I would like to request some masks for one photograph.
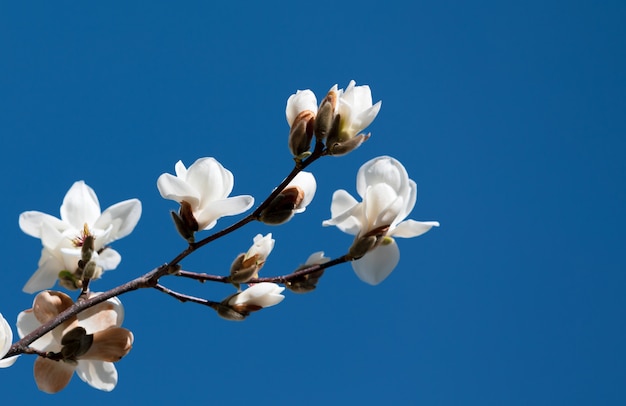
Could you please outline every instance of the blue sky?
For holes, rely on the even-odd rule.
[[[185,246],[172,227],[168,211],[177,207],[159,197],[155,179],[181,159],[188,164],[203,156],[213,156],[235,174],[235,194],[252,194],[259,202],[292,169],[283,107],[294,90],[310,88],[320,97],[335,83],[344,88],[351,79],[371,86],[374,100],[383,100],[382,110],[370,129],[373,137],[354,153],[342,158],[324,158],[312,167],[319,189],[307,212],[281,228],[253,224],[187,259],[182,266],[191,271],[225,274],[234,256],[247,249],[255,233],[273,232],[277,245],[262,273],[272,276],[289,272],[318,249],[335,258],[348,248],[352,239],[335,228],[321,228],[321,221],[329,217],[332,192],[341,187],[354,194],[358,166],[377,155],[391,155],[402,162],[419,187],[418,202],[410,218],[441,221],[441,227],[417,238],[399,241],[402,262],[387,280],[375,288],[359,282],[348,264],[328,270],[317,290],[307,295],[288,294],[284,302],[236,324],[217,318],[212,310],[176,301],[156,291],[141,291],[120,297],[126,308],[125,326],[135,332],[135,348],[117,366],[121,381],[112,393],[97,392],[75,377],[65,391],[53,396],[37,392],[32,376],[33,357],[23,357],[10,369],[0,370],[0,388],[5,399],[56,404],[87,398],[93,405],[142,401],[275,404],[574,405],[626,403],[626,304],[625,207],[626,201],[626,54],[626,6],[621,2],[422,2],[250,3],[153,2],[127,4],[23,3],[0,4],[0,123],[4,200],[0,226],[4,232],[4,269],[0,292],[0,311],[12,324],[19,311],[29,308],[33,298],[20,290],[37,265],[41,243],[19,231],[16,218],[27,209],[57,214],[64,195],[74,181],[82,179],[96,190],[103,208],[134,196],[143,202],[143,216],[134,233],[113,245],[123,258],[119,269],[106,273],[94,288],[106,291],[173,258]],[[231,291],[226,287],[164,279],[165,285],[219,301]],[[217,226],[227,226],[237,219],[222,218]]]

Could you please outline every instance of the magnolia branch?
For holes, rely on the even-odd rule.
[[[141,288],[155,288],[182,301],[189,301],[210,306],[215,303],[210,301],[174,292],[158,284],[160,278],[167,275],[180,273],[179,264],[182,260],[200,248],[215,240],[235,231],[247,224],[258,219],[263,211],[273,201],[295,176],[312,163],[325,154],[324,144],[318,141],[312,154],[304,161],[296,160],[296,165],[289,174],[252,213],[232,225],[221,230],[197,242],[192,243],[167,264],[154,269],[146,274],[91,298],[85,299],[83,295],[71,306],[61,313],[55,318],[37,328],[13,344],[3,358],[7,358],[21,354],[37,354],[37,351],[28,346],[64,322],[74,317],[81,312],[104,301]],[[278,280],[287,280],[302,270],[289,275],[274,278]],[[261,278],[253,282],[260,282],[273,278]],[[225,282],[219,277],[213,277],[214,281]],[[303,271],[315,272],[307,268]],[[211,280],[210,277],[203,280]],[[86,286],[82,293],[86,291]]]

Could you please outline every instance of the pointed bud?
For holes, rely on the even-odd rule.
[[[331,155],[335,156],[339,156],[344,155],[356,149],[357,148],[370,137],[370,134],[360,134],[355,137],[342,142],[335,142],[332,144],[328,143],[328,150]]]
[[[244,321],[247,316],[236,311],[227,305],[219,304],[214,308],[219,316],[227,320],[236,321]]]
[[[268,225],[279,225],[285,223],[292,218],[297,207],[301,204],[304,199],[304,192],[299,186],[292,186],[284,189],[269,205],[260,215],[259,220]]]
[[[289,148],[293,156],[297,158],[309,152],[312,138],[315,120],[315,113],[309,110],[306,110],[299,113],[295,119],[291,127],[289,137]]]
[[[321,141],[324,141],[331,131],[333,125],[337,101],[337,92],[334,90],[336,86],[330,90],[325,98],[320,105],[315,122],[314,132],[317,139]]]
[[[175,212],[171,211],[171,215],[176,228],[178,232],[187,242],[191,243],[195,242],[194,231],[190,230],[187,225],[181,217]]]
[[[85,266],[83,272],[83,279],[88,280],[95,279],[99,279],[103,272],[102,267],[98,266],[95,261],[89,261]]]
[[[357,236],[357,237],[350,248],[348,254],[351,260],[357,260],[364,256],[367,252],[371,251],[380,245],[383,241],[389,229],[389,225],[387,225],[376,228],[363,236]]]
[[[258,272],[259,268],[256,263],[256,257],[249,258],[244,264],[245,253],[242,253],[235,259],[231,266],[230,271],[229,281],[234,284],[238,287],[240,283],[247,283],[251,279],[258,277]]]
[[[307,293],[315,289],[320,279],[324,273],[324,269],[320,269],[320,270],[304,275],[294,278],[286,282],[285,285],[288,289],[295,293]]]

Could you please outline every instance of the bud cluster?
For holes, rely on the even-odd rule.
[[[287,102],[286,112],[287,120],[290,126],[289,141],[289,148],[296,161],[301,161],[311,154],[310,150],[313,134],[316,138],[318,143],[324,143],[326,154],[336,156],[347,154],[357,148],[371,136],[360,132],[370,125],[377,115],[381,106],[381,101],[373,104],[369,86],[356,86],[355,81],[351,81],[345,91],[334,85],[326,95],[318,107],[314,93],[309,90],[298,91],[289,98]]]

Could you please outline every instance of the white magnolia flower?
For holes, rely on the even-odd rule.
[[[315,94],[311,90],[307,89],[308,90],[299,90],[294,94],[291,95],[288,99],[286,107],[286,116],[289,126],[292,127],[296,118],[299,115],[304,112],[310,111],[314,117],[317,112],[318,108]]]
[[[0,312],[0,368],[4,368],[9,367],[17,360],[17,356],[12,357],[5,359],[1,359],[6,355],[10,348],[12,344],[13,338],[13,334],[10,326],[4,318]]]
[[[124,317],[124,311],[119,298],[112,298],[80,313],[57,327],[32,343],[31,347],[42,352],[59,354],[59,361],[37,356],[34,366],[34,376],[39,389],[48,393],[55,393],[63,389],[69,382],[74,372],[85,382],[97,389],[110,392],[117,385],[118,375],[113,363],[119,360],[131,350],[134,335],[128,330],[120,327]],[[61,292],[43,291],[36,296],[32,308],[19,313],[17,325],[19,336],[23,337],[45,323],[53,319],[60,313],[70,307],[74,303],[70,297]],[[82,334],[75,335],[77,327],[84,328]]]
[[[38,211],[26,211],[19,216],[19,227],[27,234],[42,240],[43,249],[38,269],[23,288],[24,292],[31,293],[52,287],[57,279],[60,271],[65,270],[72,272],[76,270],[81,254],[81,245],[86,230],[95,237],[93,260],[104,270],[116,269],[122,259],[119,253],[108,247],[98,254],[97,252],[115,240],[125,237],[133,231],[141,215],[141,202],[136,199],[129,199],[113,205],[102,212],[95,192],[81,180],[74,183],[65,196],[60,209],[60,219]]]
[[[254,204],[253,196],[244,195],[233,197],[228,197],[234,187],[234,179],[233,174],[222,166],[216,159],[210,158],[201,158],[196,161],[187,169],[182,161],[178,161],[175,166],[176,176],[165,173],[158,178],[157,186],[162,197],[168,199],[176,201],[180,203],[184,202],[188,203],[198,224],[198,230],[207,230],[213,228],[220,217],[239,214],[249,209]]]
[[[248,308],[248,310],[255,307],[262,308],[273,306],[281,302],[285,298],[281,293],[285,288],[274,283],[266,282],[262,282],[251,286],[242,292],[235,295],[228,301],[228,305],[233,307],[236,311],[239,308]]]
[[[338,102],[336,108],[336,113],[340,114],[340,139],[348,139],[354,137],[371,124],[379,112],[381,107],[382,102],[380,101],[373,105],[372,100],[371,91],[368,85],[356,86],[355,80],[351,80],[345,91],[341,90],[338,91]],[[337,84],[332,88],[336,90]]]
[[[334,85],[330,90],[320,106],[316,126],[316,135],[321,138],[327,137],[326,146],[330,154],[337,156],[346,154],[357,148],[369,138],[369,134],[359,133],[372,123],[380,110],[381,105],[380,101],[373,105],[369,86],[356,86],[352,79],[345,91]],[[337,124],[337,114],[339,119]]]
[[[415,182],[411,180],[402,164],[393,158],[382,156],[369,161],[360,168],[357,175],[357,192],[362,199],[360,203],[344,190],[338,190],[334,193],[331,208],[332,218],[323,222],[325,226],[337,226],[341,231],[357,236],[351,250],[357,259],[352,261],[352,265],[358,277],[367,283],[375,285],[381,282],[392,272],[399,260],[399,251],[393,237],[409,238],[418,236],[439,225],[436,221],[422,222],[405,219],[415,206],[417,189]]]

